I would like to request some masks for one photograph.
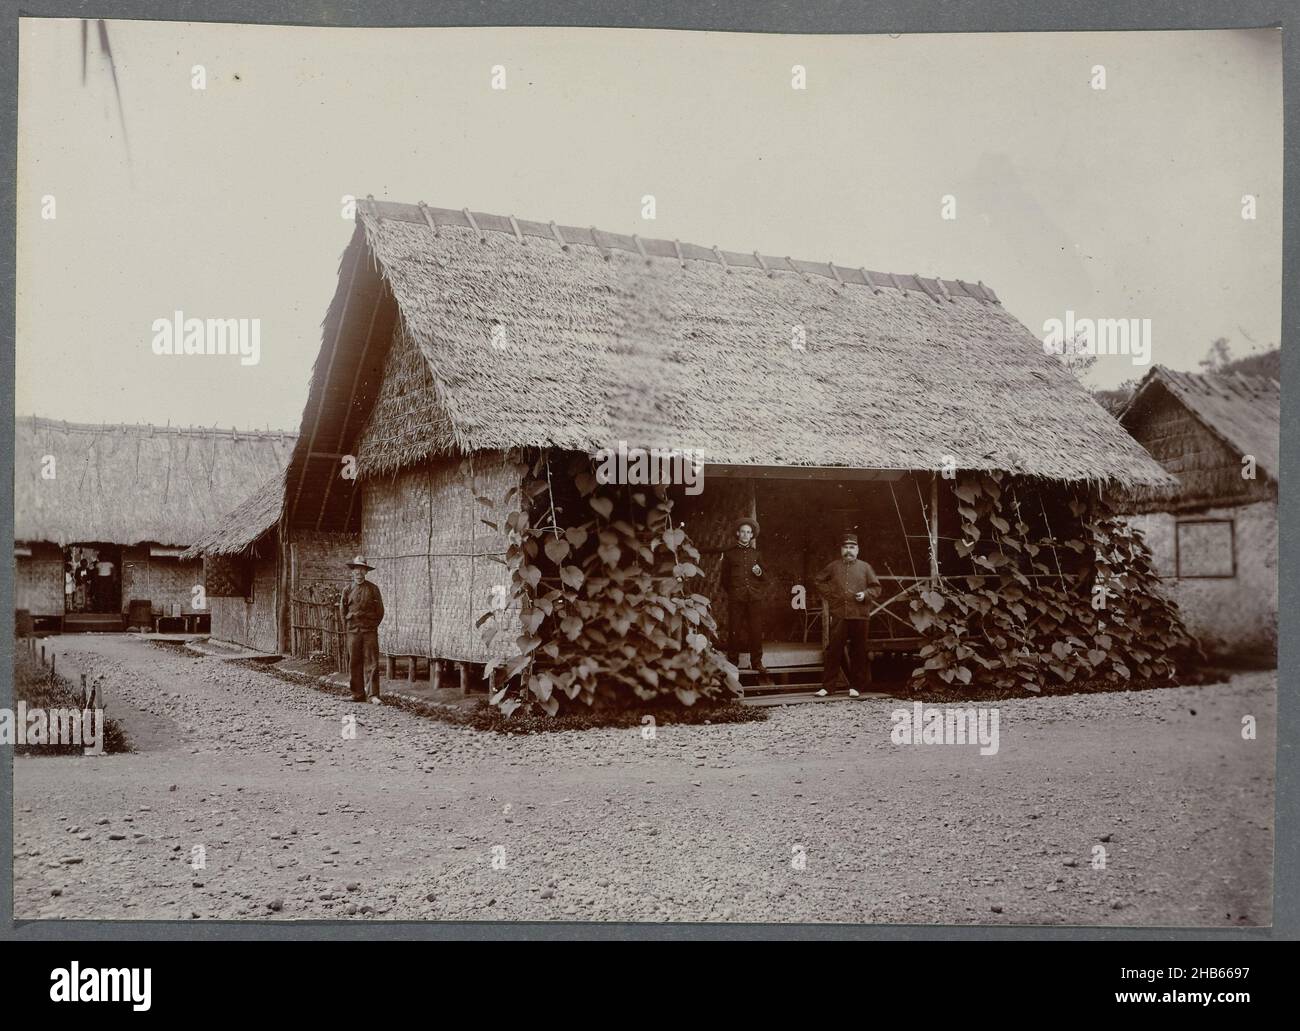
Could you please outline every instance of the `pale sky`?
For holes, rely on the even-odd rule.
[[[130,152],[129,163],[110,75],[93,32],[86,85],[81,84],[80,22],[25,18],[20,25],[16,412],[78,421],[298,428],[341,253],[353,229],[339,214],[344,194],[476,210],[881,270],[984,281],[1036,336],[1050,317],[1151,318],[1154,361],[1193,371],[1215,337],[1228,336],[1236,356],[1280,342],[1282,154],[1281,37],[1279,30],[878,36],[795,36],[600,29],[340,29],[110,21]],[[180,309],[190,318],[261,318],[261,364],[243,367],[235,357],[155,356],[150,325]],[[1126,358],[1104,358],[1093,381],[1106,387],[1145,373]],[[641,220],[642,195],[656,196],[657,221]],[[1258,197],[1256,220],[1241,218],[1243,194]],[[791,89],[792,65],[806,67],[807,90]],[[507,89],[491,89],[492,66],[505,66]],[[1092,67],[1105,65],[1106,90],[1091,89]],[[941,219],[943,196],[956,197],[956,220]],[[191,68],[205,66],[207,89],[192,89]],[[44,196],[54,196],[57,218],[42,219]]]

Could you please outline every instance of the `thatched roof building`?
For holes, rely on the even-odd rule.
[[[15,433],[15,540],[52,542],[62,547],[74,542],[191,544],[245,498],[251,486],[285,467],[297,438],[295,433],[129,425],[77,424],[35,417],[17,418]],[[44,472],[50,468],[46,456],[53,457],[53,477]]]
[[[184,558],[196,558],[205,555],[240,555],[253,553],[276,526],[283,512],[285,496],[285,468],[280,468],[256,487],[252,493],[205,533],[199,536],[184,554]]]
[[[377,406],[357,451],[363,477],[437,455],[532,445],[591,452],[615,442],[699,450],[711,465],[832,466],[881,469],[934,469],[950,454],[959,468],[1004,470],[1058,480],[1085,480],[1141,489],[1169,486],[1171,481],[984,285],[732,251],[494,215],[372,201],[359,209],[358,229],[345,255],[289,479],[291,497],[329,519],[345,518],[349,500],[316,474],[352,443],[363,419]],[[376,396],[392,324],[399,323],[417,350],[391,372],[385,394]]]
[[[31,612],[42,628],[119,629],[124,615],[148,626],[155,617],[184,617],[188,626],[208,608],[195,588],[203,583],[200,564],[179,554],[243,499],[252,484],[283,471],[297,438],[295,433],[133,425],[92,425],[28,417],[15,420],[15,607]],[[98,574],[81,591],[69,565],[75,553],[91,556]]]
[[[1119,416],[1120,423],[1179,481],[1179,488],[1174,498],[1137,498],[1132,505],[1137,510],[1184,509],[1276,494],[1280,459],[1280,385],[1276,379],[1232,373],[1227,375],[1185,373],[1157,365],[1148,372]],[[1252,455],[1257,473],[1253,479],[1242,478],[1242,458]]]
[[[1270,663],[1276,661],[1278,524],[1277,507],[1280,446],[1280,386],[1276,379],[1239,374],[1191,374],[1157,366],[1148,373],[1119,417],[1123,426],[1179,481],[1179,489],[1166,497],[1137,496],[1126,499],[1125,508],[1150,545],[1157,564],[1188,625],[1209,654],[1227,658],[1243,657]]]
[[[661,240],[505,216],[372,200],[362,203],[326,318],[296,447],[285,477],[280,541],[295,533],[358,534],[392,613],[380,630],[383,651],[476,662],[486,658],[474,625],[502,568],[490,560],[504,549],[456,466],[471,455],[485,494],[499,497],[520,481],[508,456],[523,447],[584,454],[619,445],[691,450],[703,456],[711,485],[690,516],[692,537],[707,551],[738,511],[785,510],[771,533],[789,532],[790,580],[799,577],[837,530],[817,520],[888,519],[891,540],[872,543],[897,566],[900,581],[929,577],[941,559],[939,538],[957,517],[951,496],[935,504],[937,469],[1002,470],[1036,482],[1159,492],[1177,485],[984,285]],[[249,500],[258,518],[207,539],[215,548],[246,549],[276,511],[273,498]],[[340,465],[356,461],[356,478],[341,476]],[[814,491],[791,481],[821,479]]]

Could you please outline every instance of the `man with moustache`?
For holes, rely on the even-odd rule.
[[[829,640],[824,658],[823,685],[816,695],[824,698],[832,692],[838,672],[843,668],[849,684],[849,697],[858,697],[867,680],[866,638],[871,601],[881,593],[881,585],[872,567],[867,563],[858,559],[859,543],[856,533],[848,532],[841,536],[841,558],[828,564],[817,576],[815,584],[821,596],[828,604],[830,617]]]

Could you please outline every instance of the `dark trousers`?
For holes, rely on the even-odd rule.
[[[751,669],[762,665],[763,655],[763,633],[761,603],[756,600],[729,599],[728,620],[728,643],[727,658],[733,665],[737,665],[740,652],[745,651],[749,652]]]
[[[849,684],[854,689],[863,690],[870,681],[870,672],[867,655],[867,620],[832,617],[829,630],[829,639],[824,659],[823,687],[830,690],[835,682],[839,671],[843,669]]]
[[[379,643],[377,630],[349,630],[347,635],[349,652],[350,684],[352,696],[356,700],[380,696],[379,662]]]

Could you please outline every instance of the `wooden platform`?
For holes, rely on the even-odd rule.
[[[119,612],[111,613],[69,613],[63,617],[62,626],[62,633],[95,632],[120,632],[124,630],[125,622],[123,615]]]

